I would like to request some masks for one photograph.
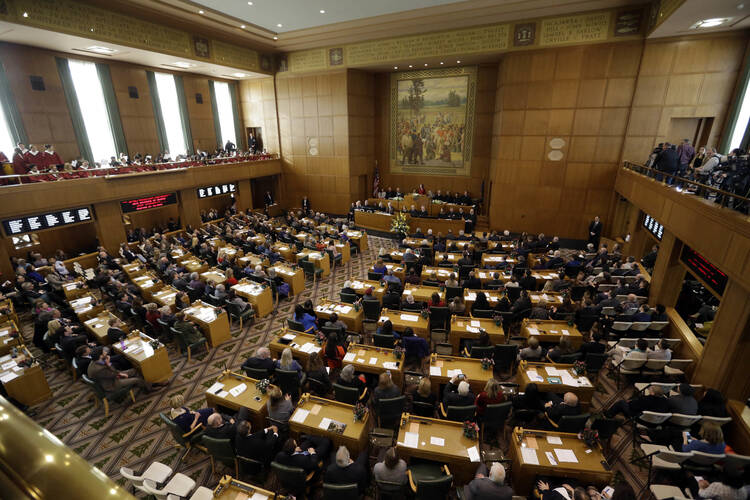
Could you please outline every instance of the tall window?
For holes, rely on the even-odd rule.
[[[68,60],[71,77],[77,98],[91,152],[95,161],[101,161],[108,162],[111,156],[117,156],[115,141],[100,80],[97,71],[95,63],[91,62],[75,60]]]
[[[746,84],[743,92],[743,96],[738,115],[730,136],[729,150],[727,152],[740,147],[745,134],[747,130],[750,119],[750,92],[748,91],[750,87]]]
[[[168,150],[173,161],[177,155],[185,155],[187,150],[185,139],[183,132],[183,120],[186,118],[182,116],[179,104],[174,76],[170,74],[159,73],[155,73],[155,77],[168,146]]]
[[[217,113],[219,118],[219,122],[221,134],[221,144],[223,145],[230,141],[237,146],[234,117],[234,109],[230,95],[230,88],[228,83],[214,81],[214,88],[216,97]]]
[[[15,146],[15,141],[14,141],[9,127],[4,109],[2,109],[2,105],[0,105],[0,150],[7,156],[9,160],[12,159]]]

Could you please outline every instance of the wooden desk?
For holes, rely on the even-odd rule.
[[[351,257],[350,246],[348,242],[344,243],[339,242],[335,242],[334,245],[341,254],[342,258],[341,264],[345,264],[350,261]]]
[[[147,270],[143,264],[139,261],[135,261],[135,262],[127,264],[122,265],[123,270],[126,274],[131,280],[135,277],[145,273]]]
[[[560,339],[564,335],[568,337],[572,345],[576,349],[580,347],[583,341],[582,335],[575,325],[569,326],[566,321],[554,320],[531,320],[527,318],[523,320],[520,331],[521,335],[527,338],[533,335],[537,337],[540,342],[545,343],[559,343]]]
[[[330,275],[330,260],[328,254],[324,252],[308,249],[304,249],[296,254],[297,262],[298,262],[307,255],[309,261],[318,269],[323,269],[322,277],[326,277]]]
[[[172,375],[172,369],[168,357],[166,347],[161,342],[155,350],[150,343],[153,339],[135,329],[122,343],[112,344],[112,348],[118,353],[124,355],[132,365],[138,368],[145,381],[152,383],[166,382]]]
[[[301,397],[289,422],[290,433],[298,439],[300,434],[310,434],[324,436],[332,440],[333,446],[332,451],[342,445],[345,445],[354,457],[367,448],[370,414],[366,413],[362,420],[358,421],[354,420],[353,406],[336,401],[318,397],[305,393]],[[320,427],[325,419],[332,420],[347,425],[343,433],[336,433]],[[304,411],[309,412],[303,418]]]
[[[298,266],[295,270],[289,265],[282,263],[278,263],[273,266],[271,266],[267,269],[273,269],[277,274],[280,277],[290,286],[290,295],[296,295],[302,292],[305,288],[304,271]]]
[[[430,300],[433,293],[438,293],[441,300],[445,300],[445,290],[441,291],[439,287],[436,287],[421,285],[406,284],[402,295],[413,295],[415,302],[427,302]]]
[[[381,348],[372,345],[354,344],[350,344],[346,354],[342,362],[344,366],[349,364],[354,365],[356,371],[378,375],[383,372],[390,370],[392,380],[396,386],[402,387],[404,366],[403,360],[397,360],[393,353],[393,349]]]
[[[262,394],[256,387],[257,380],[238,373],[227,370],[216,378],[216,383],[207,389],[205,394],[207,406],[215,408],[221,406],[237,412],[243,407],[249,409],[252,431],[256,432],[266,427],[266,419],[268,415],[267,402],[269,398],[267,394]],[[229,391],[243,384],[247,388],[237,396],[232,395]],[[217,391],[216,384],[223,384]],[[214,392],[209,391],[214,388]]]
[[[226,311],[207,304],[200,300],[196,300],[190,307],[183,310],[187,317],[198,324],[211,347],[215,347],[231,338],[229,321]]]
[[[200,274],[208,269],[208,265],[203,263],[204,262],[193,256],[187,258],[180,261],[180,264],[190,273],[196,272]]]
[[[20,348],[23,346],[23,342],[15,322],[11,320],[0,324],[0,356],[4,356],[12,351],[13,347]]]
[[[22,360],[32,358],[31,353],[24,347],[20,350],[18,358],[12,358],[10,354],[0,357],[0,380],[3,384],[9,396],[26,405],[32,406],[51,398],[52,394],[40,364],[36,362],[29,367],[21,367],[16,364]]]
[[[223,271],[213,268],[200,274],[200,277],[204,279],[207,283],[212,281],[215,285],[222,284],[226,283],[226,277]]]
[[[456,278],[458,278],[458,271],[455,271],[451,268],[434,267],[428,266],[423,266],[421,276],[422,281],[428,280],[431,281],[433,280],[432,274],[435,273],[436,275],[435,280],[442,282],[446,281],[450,276],[452,274],[456,274]]]
[[[89,293],[69,302],[70,307],[74,310],[80,322],[82,322],[91,317],[96,315],[104,310],[104,306],[98,303],[96,298],[93,294]]]
[[[362,332],[362,324],[364,317],[364,313],[363,308],[356,312],[352,304],[336,301],[332,301],[328,299],[321,299],[315,309],[319,318],[328,319],[334,313],[338,314],[338,318],[346,324],[349,331],[360,333]],[[322,327],[322,322],[319,322]]]
[[[76,281],[67,282],[62,285],[63,290],[65,298],[68,301],[75,299],[89,292],[89,289],[83,281],[76,280]]]
[[[750,455],[750,410],[745,403],[737,400],[729,400],[727,406],[729,414],[732,418],[732,422],[728,424],[729,435],[730,439],[726,440],[738,454]]]
[[[537,386],[540,392],[551,392],[561,394],[567,392],[571,392],[577,395],[580,403],[585,407],[590,404],[595,388],[586,376],[577,376],[572,370],[573,364],[543,363],[533,363],[523,360],[519,364],[517,372],[517,381],[519,385],[519,391],[523,392],[528,384],[534,382]],[[551,383],[551,377],[559,379],[561,383]],[[535,371],[539,378],[532,380]]]
[[[243,279],[231,288],[238,295],[245,298],[248,302],[252,304],[258,317],[264,317],[271,313],[274,305],[271,287],[264,287],[258,283],[252,282],[246,279]]]
[[[511,265],[517,263],[517,259],[504,255],[493,254],[483,253],[481,262],[483,267],[502,265]]]
[[[367,234],[365,231],[351,230],[347,230],[346,233],[347,237],[358,245],[361,252],[368,249],[368,243]]]
[[[408,237],[404,239],[404,244],[412,249],[416,249],[420,248],[426,244],[427,247],[432,248],[434,244],[429,239],[425,238]]]
[[[434,263],[436,266],[445,262],[443,258],[445,256],[447,256],[447,262],[454,266],[458,266],[458,261],[463,258],[463,254],[459,253],[437,252],[435,254]]]
[[[316,341],[314,335],[290,330],[288,330],[279,335],[270,342],[268,347],[274,359],[279,359],[283,350],[288,347],[290,348],[294,359],[296,359],[305,370],[309,370],[309,359],[311,355],[317,355],[322,350],[322,346],[319,346]],[[290,341],[286,344],[284,340]]]
[[[462,252],[467,248],[472,251],[476,248],[473,242],[469,240],[448,240],[447,247],[450,248],[454,243],[460,252]]]
[[[276,498],[276,493],[262,488],[258,486],[235,479],[230,476],[226,475],[220,481],[213,493],[213,500],[236,500],[252,498],[255,500],[272,500]],[[274,207],[276,205],[272,205],[269,210]],[[265,494],[265,498],[261,497]]]
[[[260,256],[253,254],[248,254],[238,258],[237,261],[243,268],[247,267],[248,265],[254,269],[258,265],[264,267],[268,266],[269,262],[267,258],[261,258]]]
[[[448,383],[456,371],[464,374],[471,387],[472,391],[475,395],[480,393],[484,388],[488,380],[494,378],[492,369],[486,370],[482,368],[480,359],[458,357],[433,354],[430,360],[430,377],[432,381],[432,390],[441,400],[440,386]]]
[[[531,292],[529,296],[533,305],[539,304],[541,301],[545,302],[547,307],[563,305],[563,293],[559,292]]]
[[[504,292],[493,290],[464,289],[464,300],[467,310],[471,308],[476,300],[476,297],[479,292],[483,292],[492,308],[496,305],[504,294]]]
[[[157,303],[160,307],[169,306],[174,312],[175,306],[175,297],[179,290],[171,286],[165,286],[160,290],[152,295],[153,301]]]
[[[613,472],[607,469],[602,463],[605,459],[598,446],[592,449],[590,453],[585,452],[590,448],[574,434],[548,431],[525,431],[520,428],[515,428],[510,439],[509,454],[512,461],[512,476],[514,493],[518,495],[529,495],[535,486],[534,481],[537,476],[550,476],[570,478],[576,480],[579,484],[603,486],[612,480]],[[561,462],[555,453],[555,449],[570,450],[576,455],[577,463]],[[536,447],[536,456],[539,464],[525,463],[522,454],[522,448],[533,448]],[[547,437],[559,437],[563,444],[551,444],[547,441]],[[547,456],[547,452],[551,453],[557,465],[552,465]]]
[[[359,227],[365,227],[365,228],[383,232],[390,232],[392,216],[389,214],[381,212],[371,212],[360,210],[355,210],[354,217],[355,224]]]
[[[399,332],[403,332],[407,327],[411,327],[415,334],[425,339],[430,342],[429,318],[423,318],[419,312],[414,312],[392,311],[385,308],[381,310],[381,315],[378,322],[378,326],[381,326],[386,320],[390,320],[393,325],[393,330]]]
[[[217,256],[223,253],[225,255],[229,257],[241,257],[245,254],[242,250],[232,245],[227,245],[225,246],[220,246],[217,250]]]
[[[465,229],[465,224],[464,220],[458,220],[434,218],[418,218],[407,216],[410,227],[417,228],[421,228],[426,235],[427,229],[432,229],[434,235],[437,236],[441,234],[444,236],[448,235],[449,230],[456,236],[460,231]],[[439,214],[439,207],[437,212]]]
[[[365,293],[366,289],[372,287],[373,289],[373,294],[382,304],[382,298],[385,291],[385,287],[381,285],[380,281],[370,280],[352,280],[351,285],[352,288],[358,295],[363,296]]]
[[[109,345],[110,343],[107,333],[109,328],[109,320],[117,317],[109,311],[102,311],[97,315],[83,322],[84,325],[87,331],[100,345]],[[128,329],[126,325],[121,328],[128,334]]]
[[[480,328],[486,330],[489,336],[491,344],[500,344],[505,342],[505,334],[501,325],[497,325],[494,319],[478,318],[474,318],[468,319],[452,315],[449,336],[449,342],[453,347],[453,353],[458,357],[461,353],[460,349],[461,341],[465,339],[478,339],[480,334]]]
[[[403,284],[405,280],[405,267],[399,263],[395,263],[385,262],[384,264],[387,270],[393,271],[393,275],[399,278]],[[368,269],[368,272],[374,272],[374,265]]]
[[[516,244],[512,242],[506,241],[491,241],[491,240],[487,242],[487,248],[491,250],[501,246],[502,251],[511,252],[516,249]]]
[[[15,310],[14,305],[11,299],[6,299],[0,302],[0,310],[7,310],[7,313],[0,313],[0,322],[10,321],[14,321],[16,325],[19,324],[18,317]]]
[[[131,278],[131,280],[136,287],[138,287],[147,303],[153,299],[153,293],[157,292],[163,285],[155,275],[151,273],[145,273],[138,276]]]
[[[417,416],[403,412],[396,445],[400,456],[407,460],[412,457],[446,464],[454,478],[454,483],[459,486],[471,481],[479,464],[479,459],[473,463],[469,457],[468,449],[476,448],[477,456],[481,458],[478,438],[470,439],[463,435],[463,423]],[[407,433],[417,434],[415,447],[405,445]],[[438,444],[432,438],[442,439],[442,444]]]
[[[290,245],[286,243],[278,242],[272,245],[272,250],[275,252],[280,254],[285,261],[290,262],[296,262],[296,259],[294,257],[295,253],[295,249]]]

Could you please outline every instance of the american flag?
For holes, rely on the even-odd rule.
[[[373,197],[377,197],[378,196],[380,180],[379,171],[378,167],[376,162],[373,183]]]

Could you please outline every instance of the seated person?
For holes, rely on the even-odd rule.
[[[514,410],[525,410],[539,412],[544,411],[545,402],[542,393],[538,391],[538,387],[535,383],[531,383],[526,386],[524,393],[515,395],[512,401]]]
[[[147,393],[152,391],[152,385],[141,378],[137,376],[137,371],[134,369],[123,371],[119,371],[114,368],[111,363],[108,352],[102,347],[97,347],[92,350],[92,360],[89,364],[87,372],[88,377],[98,384],[107,395],[111,394],[118,391],[124,387],[132,388],[137,387],[142,389]],[[152,384],[161,387],[167,384]]]
[[[401,308],[402,309],[416,310],[421,309],[420,305],[415,300],[413,294],[410,293],[406,294],[406,293],[402,295]]]
[[[236,422],[234,418],[225,416],[217,412],[213,412],[207,419],[207,424],[203,435],[218,439],[229,439],[233,441],[236,436]]]
[[[301,468],[307,473],[320,470],[324,459],[328,456],[331,445],[330,439],[321,436],[307,435],[301,443],[301,446],[292,438],[287,439],[283,446],[281,451],[277,454],[274,460],[283,465]]]
[[[687,383],[681,383],[678,387],[678,394],[668,398],[669,411],[673,413],[677,413],[685,415],[697,415],[698,404],[693,395],[693,389],[691,385]]]
[[[321,384],[322,390],[321,396],[326,395],[331,391],[331,382],[328,373],[325,369],[321,356],[317,355],[313,355],[309,358],[307,374],[307,381],[315,380]]]
[[[294,316],[294,320],[302,324],[303,329],[305,333],[310,333],[314,332],[317,328],[316,318],[307,312],[301,304],[297,304],[295,307]]]
[[[683,432],[683,439],[682,446],[680,451],[685,452],[697,451],[705,453],[716,454],[723,454],[726,447],[722,430],[718,424],[711,422],[704,422],[701,427],[699,434],[700,439],[691,438],[688,432]]]
[[[364,301],[378,301],[378,299],[373,293],[373,289],[372,287],[368,287],[365,291],[363,296],[362,299]]]
[[[342,360],[346,353],[346,349],[341,345],[340,336],[332,332],[328,337],[323,351],[325,354],[325,359],[329,369],[340,368],[342,364]]]
[[[395,398],[401,395],[401,390],[393,382],[389,371],[379,373],[379,385],[374,389],[372,399],[374,409],[381,399],[388,399]]]
[[[480,464],[472,481],[465,485],[463,490],[465,499],[470,500],[511,500],[514,493],[511,487],[505,485],[505,479],[506,471],[501,463],[493,462],[488,473],[487,467],[484,463]]]
[[[394,284],[396,288],[400,288],[402,284],[400,278],[394,275],[393,269],[388,269],[384,275],[383,279],[389,286],[389,288],[393,288]]]
[[[650,307],[644,303],[639,307],[637,312],[632,316],[632,322],[652,322],[652,316],[650,312]]]
[[[633,360],[647,360],[648,341],[642,338],[641,338],[636,341],[636,347],[632,349],[618,345],[609,350],[607,353],[612,359],[612,364],[617,367],[624,359]]]
[[[302,379],[303,375],[303,370],[300,364],[295,360],[293,358],[291,349],[287,346],[282,352],[280,359],[275,361],[274,366],[274,370],[296,371],[300,380]]]
[[[373,474],[376,481],[381,481],[400,484],[405,484],[407,480],[407,467],[406,462],[398,457],[397,449],[392,446],[386,452],[383,461],[376,463],[373,469]]]
[[[347,324],[340,320],[338,314],[334,312],[325,323],[324,326],[334,328],[338,328],[342,332],[347,332]]]
[[[387,286],[386,292],[383,296],[382,300],[382,304],[384,308],[394,309],[398,309],[401,301],[400,286],[389,282]]]
[[[434,292],[431,296],[427,304],[428,308],[437,307],[446,307],[446,305],[445,301],[441,299],[440,295],[436,292]]]
[[[291,396],[289,394],[283,395],[280,388],[276,386],[269,386],[268,393],[269,398],[267,404],[269,418],[282,423],[287,423],[294,410],[294,406],[291,400]]]
[[[398,338],[400,338],[393,329],[393,325],[390,319],[387,319],[377,328],[376,333],[380,335],[388,335],[395,336]]]
[[[341,293],[356,295],[356,291],[352,288],[352,283],[350,280],[346,280],[341,291]]]
[[[264,369],[270,374],[272,374],[275,368],[274,360],[272,360],[270,350],[266,347],[261,347],[256,350],[256,356],[247,358],[241,367],[244,371],[245,368]]]
[[[483,416],[488,405],[501,403],[505,400],[505,396],[502,390],[502,388],[499,382],[493,378],[490,378],[486,383],[483,391],[478,394],[475,400],[476,412],[479,417]]]
[[[548,359],[553,362],[559,362],[562,356],[576,352],[568,336],[561,335],[558,345],[549,350],[547,354]]]
[[[275,424],[252,433],[252,423],[247,419],[238,419],[237,432],[234,441],[236,454],[243,457],[253,459],[267,464],[271,459],[279,438],[278,429]],[[248,410],[243,407],[240,412]]]
[[[108,322],[109,327],[107,331],[107,336],[108,340],[112,345],[119,342],[127,337],[127,333],[121,329],[126,325],[117,317],[111,317]]]
[[[362,395],[367,387],[365,377],[362,375],[356,375],[355,370],[353,365],[350,364],[343,367],[336,382],[339,385],[358,389],[359,396]]]
[[[187,319],[187,317],[184,312],[179,312],[176,316],[176,321],[173,327],[181,338],[185,345],[189,346],[205,340],[205,338],[197,328],[195,324]]]
[[[669,343],[666,339],[662,338],[654,347],[654,349],[648,348],[646,353],[647,359],[652,360],[663,360],[670,361],[672,358],[672,353],[669,347]]]
[[[527,346],[519,351],[518,358],[521,360],[538,361],[543,357],[544,351],[539,342],[538,337],[533,335],[529,337],[527,342]]]
[[[581,346],[580,351],[582,354],[582,358],[585,359],[587,353],[603,354],[606,350],[606,344],[602,340],[602,336],[601,332],[597,328],[591,335],[591,340],[584,342]]]
[[[628,401],[622,400],[618,401],[604,413],[608,418],[612,418],[620,413],[629,418],[636,417],[645,411],[661,413],[669,413],[669,408],[668,401],[664,394],[662,386],[658,385],[652,385],[645,390],[643,394]]]
[[[581,411],[577,396],[571,392],[566,392],[563,397],[562,401],[552,402],[554,401],[548,401],[545,405],[545,413],[550,420],[556,423],[564,416],[570,416],[579,415]]]
[[[705,392],[703,397],[698,404],[698,414],[704,416],[722,417],[723,418],[729,416],[722,393],[717,390],[709,387]]]
[[[187,433],[197,426],[202,425],[206,428],[209,416],[215,412],[212,408],[205,408],[193,411],[186,407],[184,401],[182,394],[176,394],[170,398],[170,407],[171,405],[170,416],[171,420],[181,428],[183,433]]]
[[[405,359],[416,359],[421,361],[430,354],[430,350],[429,345],[425,339],[415,335],[411,327],[405,327],[402,337],[401,342],[405,351]]]
[[[387,272],[387,268],[384,263],[382,259],[379,258],[376,262],[377,263],[373,266],[372,271],[374,273],[380,274],[382,277]]]
[[[471,390],[470,386],[466,379],[465,375],[460,374],[458,375],[454,375],[444,389],[443,398],[443,403],[446,409],[450,406],[465,406],[474,405],[475,397]]]
[[[445,286],[448,287],[458,287],[459,285],[456,274],[455,273],[451,273],[448,278],[445,282]]]
[[[340,446],[335,455],[335,461],[329,465],[324,476],[324,482],[331,484],[357,484],[360,495],[364,494],[367,484],[369,470],[368,453],[366,449],[361,451],[356,460],[352,460],[348,449],[344,446]]]
[[[412,394],[412,400],[416,402],[424,403],[432,405],[434,407],[436,402],[436,398],[435,394],[431,391],[431,382],[429,377],[422,377],[419,382],[416,389]],[[432,417],[432,414],[426,416]]]

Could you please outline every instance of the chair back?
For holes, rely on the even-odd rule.
[[[559,362],[559,363],[564,364],[572,364],[580,360],[581,356],[581,353],[572,353],[568,354],[564,354],[560,355]]]
[[[631,325],[630,330],[633,331],[641,332],[646,330],[650,327],[651,323],[652,322],[633,322]]]
[[[264,379],[269,377],[269,372],[267,369],[247,367],[244,367],[243,370],[247,376],[259,380]]]
[[[647,411],[643,411],[638,418],[642,422],[653,425],[659,425],[667,421],[672,415],[671,413],[663,413]]]
[[[444,329],[449,315],[449,311],[447,307],[430,307],[430,327],[433,328]]]
[[[612,325],[612,330],[617,331],[624,332],[629,330],[632,324],[631,322],[618,321],[614,321]]]
[[[373,300],[363,300],[362,303],[365,318],[375,320],[377,321],[379,319],[381,310],[381,306],[380,302]]]
[[[166,425],[177,444],[183,447],[187,446],[187,442],[183,436],[183,432],[181,428],[173,421],[169,418],[163,413],[159,413],[160,418]]]
[[[357,299],[357,295],[343,292],[340,292],[340,298],[342,302],[348,303],[352,303],[353,304]]]
[[[587,353],[585,359],[586,365],[586,369],[588,373],[598,373],[601,369],[608,358],[607,354],[603,353]]]
[[[674,464],[678,465],[683,463],[689,459],[693,456],[693,452],[676,452],[668,449],[659,451],[654,457],[659,459],[670,464]]]
[[[292,330],[300,332],[304,332],[304,329],[303,324],[290,318],[288,318],[287,321],[288,327]]]
[[[281,389],[283,393],[290,394],[294,400],[299,396],[299,391],[300,381],[298,373],[296,370],[283,370],[278,368],[274,371],[276,382]]]
[[[492,310],[476,309],[472,308],[472,312],[471,313],[472,317],[479,318],[491,319],[494,315],[494,311]]]
[[[742,455],[731,454],[727,454],[724,460],[723,467],[724,471],[730,473],[741,474],[746,469],[750,466],[750,456]]]
[[[473,405],[468,405],[466,406],[448,406],[446,409],[446,419],[459,422],[464,422],[468,420],[474,420],[476,407]]]
[[[373,343],[376,347],[393,349],[395,339],[393,335],[385,335],[376,333],[372,335]]]
[[[489,346],[472,346],[470,350],[470,357],[476,359],[482,359],[486,358],[491,359],[494,357],[495,348],[494,344]]]
[[[579,415],[566,415],[561,417],[558,423],[558,429],[560,432],[571,433],[580,433],[584,428],[588,419],[590,418],[590,414],[586,413]]]
[[[379,281],[383,279],[383,275],[379,273],[368,271],[368,280],[375,281]]]
[[[87,376],[86,374],[82,374],[81,377],[82,381],[91,387],[95,394],[97,398],[101,400],[106,398],[106,394],[102,387],[95,381]]]
[[[621,370],[637,371],[643,368],[647,361],[646,359],[628,358],[624,358],[620,366]]]
[[[512,287],[506,287],[506,293],[510,302],[513,303],[520,297],[521,289],[520,287],[516,287],[510,286]]]
[[[377,495],[377,500],[403,500],[406,498],[405,485],[401,483],[375,480]]]
[[[461,287],[452,287],[446,286],[445,291],[445,298],[446,302],[455,297],[463,295],[463,288]]]
[[[215,438],[204,435],[201,438],[201,442],[206,448],[209,454],[213,456],[215,459],[222,460],[234,460],[235,456],[232,444],[230,439]]]
[[[694,450],[691,457],[689,458],[689,462],[696,465],[701,466],[710,466],[724,459],[727,456],[724,454],[714,454],[706,453]]]
[[[417,490],[414,498],[418,500],[426,499],[433,500],[439,498],[448,498],[448,494],[452,485],[453,477],[452,475],[448,475],[435,479],[431,479],[419,480],[417,483]]]
[[[673,413],[669,419],[669,424],[679,427],[690,427],[702,419],[701,415],[688,415],[676,413]]]
[[[306,474],[304,469],[296,467],[292,467],[281,464],[274,461],[271,464],[271,468],[280,482],[284,489],[295,495],[304,494],[306,487]]]
[[[317,379],[308,376],[307,380],[309,389],[312,393],[322,397],[326,396],[328,392],[328,387],[324,383]]]
[[[722,426],[732,421],[732,417],[721,417],[703,416],[702,418],[702,422],[711,422],[716,424],[720,426]]]
[[[333,484],[323,482],[323,500],[358,500],[359,498],[358,486],[356,483],[352,484]]]
[[[239,463],[239,471],[241,477],[254,476],[258,476],[263,473],[265,468],[265,464],[261,461],[250,458],[237,455],[237,459]]]
[[[503,427],[512,409],[512,401],[505,401],[505,402],[494,404],[487,404],[482,420],[486,427],[497,428]]]
[[[358,402],[359,398],[359,390],[355,387],[350,387],[344,386],[333,382],[334,396],[335,394],[335,400],[350,405],[354,405]]]
[[[602,418],[595,419],[592,424],[592,429],[596,430],[599,434],[599,438],[602,443],[608,443],[611,438],[623,424],[622,419],[601,417]]]
[[[498,344],[494,346],[494,354],[495,368],[501,371],[509,371],[514,365],[517,358],[519,347],[517,344]]]
[[[669,323],[668,321],[651,321],[649,329],[652,331],[660,331],[666,327]]]
[[[412,412],[419,416],[425,417],[434,418],[435,410],[435,406],[429,403],[417,401],[412,401]]]
[[[404,408],[406,397],[402,395],[394,398],[382,398],[378,400],[375,409],[378,421],[378,427],[389,428],[394,428],[399,422]]]
[[[671,359],[667,364],[670,368],[675,369],[684,370],[690,366],[694,361],[691,359]]]
[[[649,359],[643,366],[644,369],[650,372],[658,372],[660,373],[664,371],[664,367],[670,362],[667,360],[653,359]]]

